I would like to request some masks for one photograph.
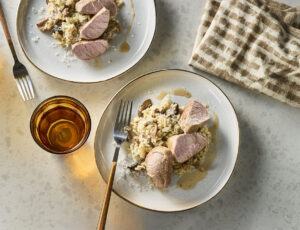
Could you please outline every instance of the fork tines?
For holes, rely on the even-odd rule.
[[[114,130],[115,132],[117,131],[122,132],[124,131],[124,127],[130,125],[132,110],[133,102],[131,101],[125,101],[124,103],[122,99],[119,106],[119,107],[115,124]]]
[[[33,99],[35,96],[33,86],[30,77],[27,75],[21,77],[15,78],[16,80],[17,86],[20,93],[24,101]]]

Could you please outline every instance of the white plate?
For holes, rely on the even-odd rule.
[[[183,88],[187,90],[192,94],[192,98],[187,98],[176,96],[170,96],[171,100],[177,102],[181,106],[191,99],[196,99],[208,105],[217,115],[219,119],[219,125],[216,138],[217,144],[217,154],[213,163],[207,172],[207,176],[201,181],[191,190],[183,190],[175,185],[178,178],[173,175],[171,184],[166,191],[146,189],[141,188],[132,184],[132,179],[129,175],[125,180],[123,177],[121,167],[117,168],[114,186],[113,189],[116,194],[128,201],[140,207],[157,211],[168,212],[181,211],[195,207],[209,200],[217,194],[228,181],[232,173],[237,159],[239,144],[239,130],[238,121],[234,110],[228,99],[218,87],[208,80],[194,73],[180,70],[166,70],[148,74],[134,80],[120,90],[111,101],[105,110],[102,116],[98,126],[95,138],[95,155],[98,168],[104,180],[107,181],[114,151],[113,140],[113,127],[116,115],[117,107],[121,99],[126,100],[133,100],[134,105],[133,112],[135,117],[139,104],[146,99],[151,98],[155,104],[160,102],[154,98],[162,91]],[[137,184],[146,182],[148,178],[143,176],[133,179]],[[120,150],[119,161],[120,163],[127,155],[125,148]]]
[[[118,18],[121,24],[122,32],[109,43],[111,47],[106,53],[94,60],[86,61],[80,60],[75,58],[70,50],[67,52],[63,47],[53,47],[57,41],[48,34],[40,32],[36,26],[37,22],[44,18],[41,13],[38,12],[42,7],[47,8],[45,0],[21,0],[18,11],[17,18],[17,32],[20,44],[27,58],[38,68],[45,73],[64,80],[76,82],[100,82],[112,78],[121,74],[133,66],[144,56],[150,45],[154,35],[156,23],[156,13],[154,0],[133,0],[135,13],[135,17],[130,34],[127,40],[131,47],[130,51],[126,53],[119,53],[119,47],[125,39],[127,28],[131,21],[132,8],[130,6],[130,0],[124,0],[125,4],[119,11]]]

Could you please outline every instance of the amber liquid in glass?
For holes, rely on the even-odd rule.
[[[41,118],[39,128],[40,138],[44,145],[50,149],[57,151],[67,151],[75,147],[80,142],[84,135],[85,128],[84,121],[77,111],[66,107],[58,106],[46,112]]]

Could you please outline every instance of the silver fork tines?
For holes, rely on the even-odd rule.
[[[32,83],[25,66],[21,63],[18,61],[16,61],[14,66],[13,69],[13,73],[16,80],[17,86],[20,93],[24,101],[33,99],[35,96],[33,87]]]
[[[23,92],[24,91],[22,87],[21,86],[20,79],[15,78],[17,86],[23,100],[25,101],[26,100]]]
[[[130,123],[132,111],[132,107],[133,103],[132,101],[125,101],[124,103],[122,99],[119,106],[119,108],[114,128],[114,138],[117,144],[118,145],[127,140],[128,134],[124,129],[126,125],[127,127]]]

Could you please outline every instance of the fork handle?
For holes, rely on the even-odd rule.
[[[97,229],[100,230],[104,230],[109,206],[111,196],[112,188],[113,183],[116,169],[117,165],[117,162],[114,158],[112,165],[110,172],[110,173],[107,186],[105,195],[102,209],[101,214],[98,225]],[[115,156],[118,155],[119,151],[120,148],[118,146],[115,151]]]
[[[13,44],[8,28],[6,20],[4,14],[1,3],[0,1],[0,20],[4,30],[5,35],[7,40],[12,54],[15,61],[18,60],[17,57]]]

